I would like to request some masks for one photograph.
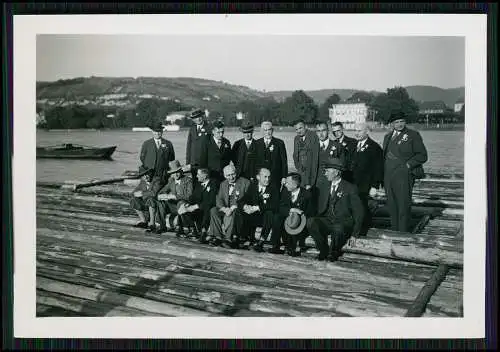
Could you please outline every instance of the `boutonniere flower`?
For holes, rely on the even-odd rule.
[[[162,149],[163,148],[166,148],[167,147],[166,144],[161,144]]]
[[[336,147],[334,146],[332,146],[332,150],[336,150]]]
[[[343,192],[339,191],[338,193],[337,191],[337,197],[340,198],[343,196]]]
[[[344,142],[341,144],[345,147],[347,145],[346,142]]]
[[[334,151],[333,153],[333,148],[330,152],[330,156],[331,154],[333,157]]]
[[[402,137],[402,141],[406,141],[404,142],[408,141],[408,135],[406,134],[405,133]]]
[[[365,144],[361,149],[361,151],[365,151],[366,150],[368,146]]]
[[[235,195],[238,196],[240,195],[240,192],[239,191],[235,191]]]
[[[207,186],[206,189],[207,192],[210,192],[210,186]]]
[[[272,152],[274,149],[274,145],[270,145],[269,150]]]
[[[203,128],[201,128],[201,132],[205,133],[203,132],[207,131]]]
[[[198,133],[199,138],[202,134],[200,133]]]
[[[268,194],[270,193],[264,193],[263,196],[264,199],[268,199],[270,195]]]

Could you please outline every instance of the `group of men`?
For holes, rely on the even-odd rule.
[[[141,221],[136,226],[157,233],[173,230],[179,237],[187,235],[197,237],[201,243],[232,248],[250,247],[259,252],[263,251],[264,243],[270,239],[270,253],[297,256],[306,249],[305,238],[312,236],[319,252],[318,259],[335,261],[339,257],[341,248],[347,241],[366,234],[371,225],[370,197],[374,197],[378,189],[385,188],[393,230],[408,232],[411,218],[411,201],[414,181],[424,175],[422,166],[427,160],[427,152],[419,132],[406,128],[405,115],[391,115],[393,130],[386,135],[382,147],[368,135],[369,127],[365,124],[357,124],[354,138],[346,137],[341,123],[318,122],[315,131],[308,129],[302,119],[294,123],[296,133],[293,146],[293,161],[296,171],[289,173],[286,147],[283,140],[275,137],[272,122],[266,121],[261,124],[262,138],[254,139],[254,127],[244,120],[240,129],[244,136],[232,145],[224,135],[224,125],[220,120],[209,125],[202,110],[195,110],[190,114],[193,124],[188,133],[186,149],[186,163],[190,168],[183,168],[176,158],[172,143],[162,137],[163,126],[153,127],[153,138],[144,142],[140,154],[141,166],[139,171],[145,174],[134,192],[131,203]],[[184,228],[189,228],[188,234],[184,234]],[[262,230],[255,236],[257,227]],[[279,248],[285,244],[285,252]]]

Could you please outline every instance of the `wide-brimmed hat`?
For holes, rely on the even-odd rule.
[[[407,117],[405,113],[401,111],[394,111],[396,112],[392,112],[389,118],[388,122],[390,123],[397,120],[401,119],[405,119],[405,121]]]
[[[175,172],[182,168],[181,164],[178,160],[174,160],[169,162],[169,168],[171,172]]]
[[[327,160],[323,163],[324,170],[325,169],[330,168],[334,168],[341,171],[345,171],[345,168],[341,160],[337,158],[331,158]]]
[[[160,123],[156,123],[154,124],[150,127],[152,131],[157,132],[163,132],[164,128],[162,124]]]
[[[189,118],[193,119],[196,118],[203,117],[205,116],[205,112],[200,109],[196,109],[192,111],[191,111],[189,115]]]
[[[300,215],[294,212],[293,212],[289,214],[289,215],[285,220],[284,227],[286,232],[291,235],[297,235],[301,233],[304,229],[306,225],[307,220],[304,214],[300,214]]]
[[[243,133],[247,133],[252,132],[254,131],[254,127],[251,123],[250,121],[243,121],[240,127],[240,131]]]

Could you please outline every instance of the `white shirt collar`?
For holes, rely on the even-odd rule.
[[[361,141],[358,141],[358,146],[361,147],[365,144],[366,144],[367,138]]]
[[[324,140],[326,141],[320,141],[321,147],[328,147],[329,143],[329,139]]]
[[[292,199],[296,199],[298,196],[300,192],[300,187],[298,187],[295,191],[291,192],[292,198]]]
[[[207,181],[204,181],[201,185],[204,187],[206,187],[209,181],[210,180],[205,180]]]

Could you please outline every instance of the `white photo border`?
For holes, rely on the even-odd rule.
[[[485,273],[487,202],[486,174],[487,58],[487,15],[477,14],[264,14],[198,15],[175,14],[171,15],[13,15],[13,32],[13,171],[14,274],[14,337],[21,338],[285,338],[485,338]],[[454,36],[465,37],[466,58],[465,77],[465,101],[467,112],[465,127],[464,262],[463,318],[244,318],[235,317],[185,318],[110,317],[100,318],[36,318],[36,267],[35,263],[36,243],[36,128],[35,124],[36,88],[36,38],[37,34],[89,34],[236,35],[276,34],[281,35],[436,36]]]

